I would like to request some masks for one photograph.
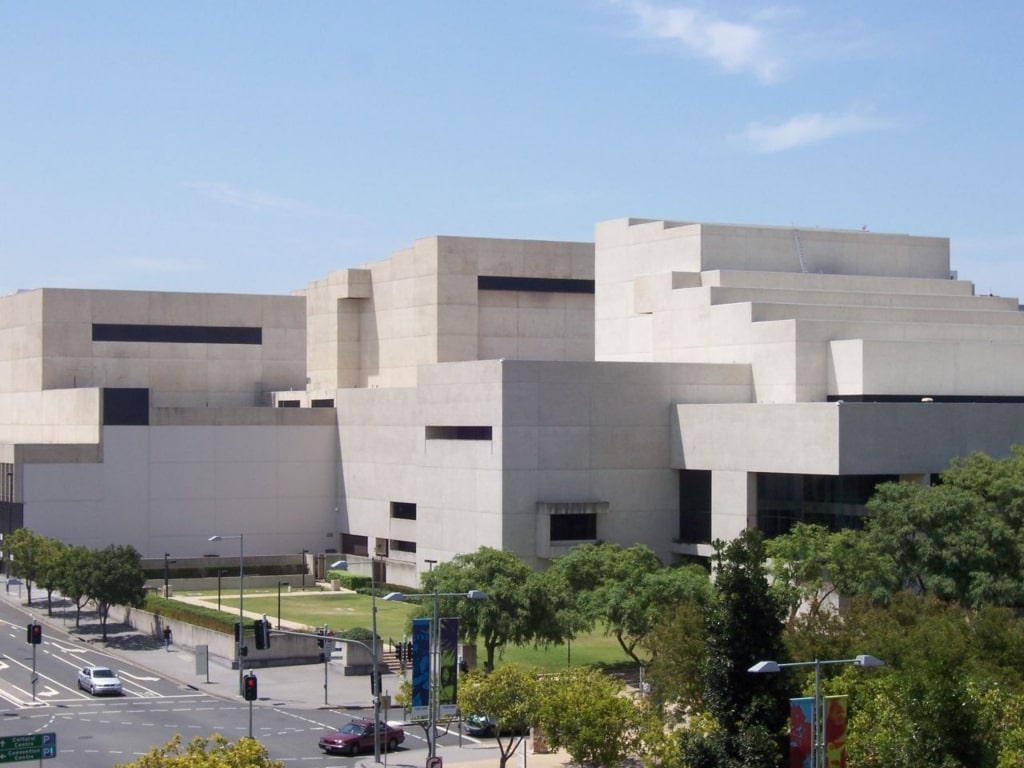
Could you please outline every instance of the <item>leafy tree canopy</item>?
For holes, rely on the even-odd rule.
[[[464,677],[459,686],[459,706],[463,714],[476,714],[488,716],[496,723],[497,741],[500,754],[500,766],[504,767],[511,756],[515,754],[528,731],[529,726],[536,720],[540,705],[540,685],[535,674],[515,665],[504,665],[487,675],[475,674]]]
[[[185,744],[178,734],[164,746],[153,748],[149,753],[130,763],[120,764],[114,768],[285,768],[284,762],[269,759],[266,748],[253,739],[244,737],[232,743],[218,733],[209,738],[197,737]]]
[[[457,597],[438,597],[438,609],[441,616],[458,616],[461,639],[468,643],[481,638],[486,650],[486,669],[493,669],[496,650],[508,644],[525,645],[536,637],[538,613],[546,603],[539,577],[514,552],[483,547],[474,553],[459,555],[447,562],[440,564],[421,578],[425,592],[465,594],[472,590],[480,590],[486,594],[486,600],[473,600]],[[428,615],[433,606],[424,604],[424,614]]]

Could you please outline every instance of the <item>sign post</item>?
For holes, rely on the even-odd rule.
[[[56,733],[41,733],[41,734],[7,736],[0,737],[0,763],[34,760],[51,759],[57,757],[56,738]]]

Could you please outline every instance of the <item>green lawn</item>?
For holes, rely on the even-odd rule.
[[[281,604],[282,619],[303,624],[311,628],[327,625],[336,632],[357,627],[372,628],[372,602],[369,596],[346,592],[310,592],[301,594],[282,595]],[[499,649],[497,663],[515,663],[549,672],[560,670],[570,664],[574,666],[592,664],[620,666],[630,662],[614,638],[598,632],[575,639],[571,644],[538,649],[531,646]],[[417,610],[417,605],[382,600],[377,598],[377,632],[385,642],[397,641],[410,632],[410,620]],[[246,612],[265,613],[275,627],[279,602],[276,593],[260,592],[245,596],[244,605]],[[238,598],[221,597],[222,610],[230,613],[238,609]],[[187,595],[215,597],[216,593],[191,593]],[[478,646],[478,659],[484,659],[484,647]]]

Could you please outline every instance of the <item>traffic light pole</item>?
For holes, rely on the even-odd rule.
[[[31,677],[32,699],[35,703],[37,699],[37,687],[38,679],[36,663],[36,649],[38,643],[35,636],[37,631],[35,628],[37,624],[33,616],[30,627],[32,650],[32,668]]]

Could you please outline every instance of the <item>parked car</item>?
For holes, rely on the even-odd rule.
[[[463,721],[463,729],[467,735],[479,737],[493,737],[497,735],[498,731],[496,721],[487,716],[481,715],[467,715]],[[510,727],[506,726],[501,729],[501,736],[520,735],[527,733],[529,729],[527,725],[519,725]]]
[[[358,718],[348,723],[339,730],[319,737],[319,747],[326,753],[342,753],[351,755],[374,751],[374,738],[375,730],[382,750],[392,751],[405,740],[405,734],[403,728],[381,722],[376,729],[373,720]]]
[[[78,689],[86,690],[93,695],[105,694],[122,695],[122,682],[110,667],[86,666],[77,672]]]

